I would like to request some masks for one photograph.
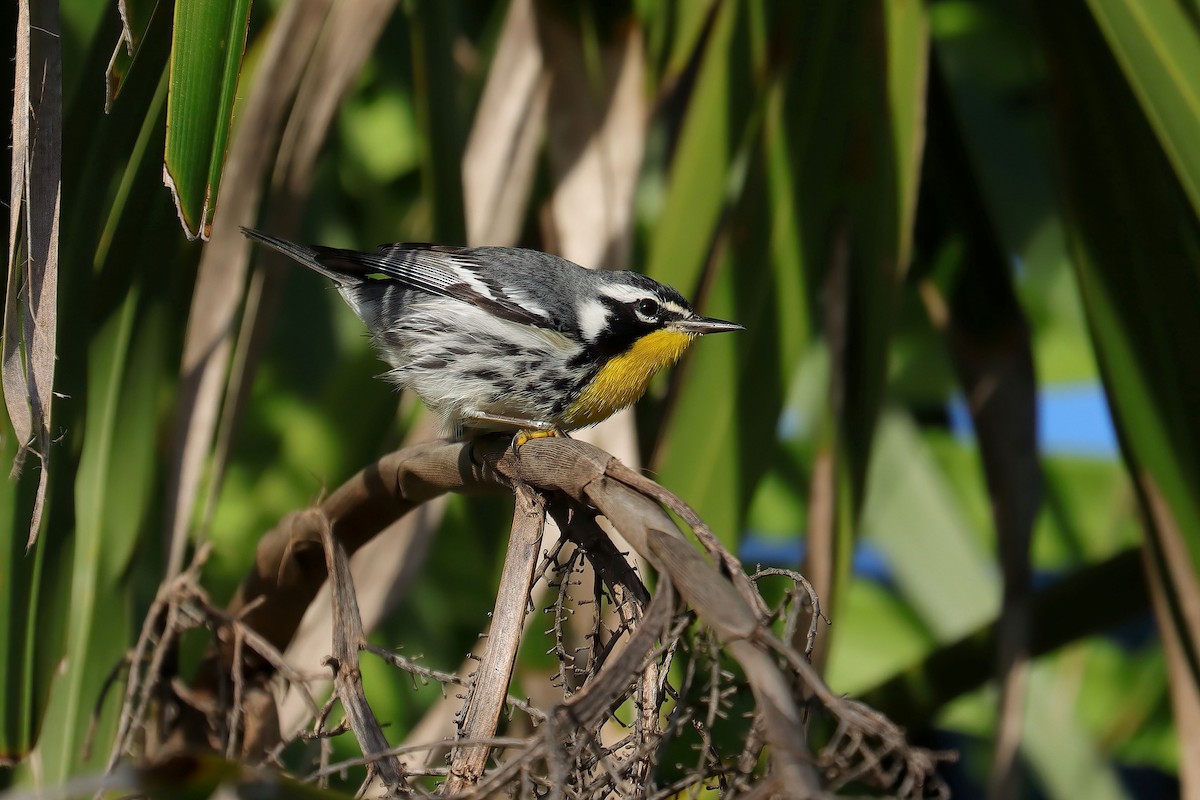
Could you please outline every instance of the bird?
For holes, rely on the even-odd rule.
[[[495,431],[513,432],[515,447],[535,438],[564,435],[598,423],[641,398],[655,374],[677,363],[695,338],[705,334],[744,330],[743,325],[699,315],[677,290],[638,272],[588,269],[560,257],[532,249],[499,247],[464,247],[417,243],[388,243],[371,252],[299,244],[244,227],[243,235],[278,251],[331,280],[365,326],[381,359],[391,368],[384,376],[401,388],[411,390],[444,421],[449,434],[462,438]]]

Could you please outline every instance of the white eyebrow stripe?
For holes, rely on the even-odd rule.
[[[656,294],[648,290],[620,284],[608,284],[600,286],[600,292],[605,295],[621,303],[631,303],[639,300],[648,298],[657,300],[658,299]]]
[[[577,308],[578,323],[580,332],[585,341],[594,343],[608,324],[609,310],[602,302],[594,298],[589,298],[580,302]]]
[[[687,317],[691,316],[693,312],[681,306],[677,303],[670,300],[662,301],[662,306],[665,310],[679,315],[683,317]]]

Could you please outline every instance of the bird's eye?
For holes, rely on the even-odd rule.
[[[646,298],[637,302],[635,309],[638,316],[644,320],[649,321],[655,320],[660,310],[659,303],[652,299]]]

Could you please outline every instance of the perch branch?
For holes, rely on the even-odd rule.
[[[931,770],[945,756],[909,748],[898,728],[831,693],[805,659],[771,631],[773,616],[740,565],[689,507],[671,493],[626,468],[605,452],[575,439],[531,440],[514,453],[506,436],[456,443],[438,442],[394,452],[359,473],[309,513],[289,515],[260,542],[255,565],[226,614],[240,614],[264,642],[280,648],[288,644],[305,609],[333,567],[397,517],[446,491],[473,493],[516,486],[517,504],[512,542],[522,557],[508,559],[520,580],[505,578],[511,592],[498,601],[493,625],[496,653],[481,664],[444,791],[477,795],[523,787],[556,797],[569,790],[561,783],[571,777],[577,790],[618,780],[640,792],[660,790],[644,782],[645,772],[627,758],[618,766],[618,753],[635,752],[633,758],[654,759],[653,737],[636,731],[610,748],[602,746],[595,728],[625,700],[649,697],[638,718],[643,727],[658,725],[662,697],[684,698],[666,682],[654,659],[673,653],[683,627],[672,627],[676,592],[740,665],[757,705],[753,732],[767,744],[773,782],[792,796],[820,796],[822,783],[839,786],[839,776],[852,775],[911,796],[942,790]],[[531,532],[543,523],[543,501],[593,560],[619,605],[632,601],[623,618],[634,634],[610,652],[593,651],[584,685],[551,713],[521,749],[509,750],[507,760],[485,773],[488,749],[463,743],[490,740],[503,706],[538,546]],[[359,621],[333,654],[342,698],[357,734],[370,714],[355,678],[362,635]],[[603,515],[660,577],[652,597],[617,549],[599,538],[594,514]],[[816,697],[838,723],[834,740],[814,755],[808,743],[799,697]],[[207,679],[232,673],[233,639],[225,635],[211,659]],[[708,758],[703,768],[726,785],[747,786],[737,771]],[[361,742],[372,764],[392,763],[381,736]],[[695,715],[678,704],[661,736],[676,736]],[[664,506],[690,525],[709,557],[697,550],[679,530]],[[245,673],[262,684],[279,665],[259,661]],[[354,598],[348,579],[339,578],[342,607],[349,613]],[[247,658],[263,650],[247,635]],[[352,719],[350,707],[357,703],[363,719]],[[500,636],[506,625],[515,636]]]
[[[388,455],[356,474],[318,505],[322,517],[333,526],[333,535],[348,557],[393,521],[418,506],[449,491],[474,492],[504,488],[496,479],[487,480],[470,461],[469,443],[434,442],[407,448]],[[257,548],[254,567],[243,581],[228,609],[232,615],[261,598],[262,602],[242,620],[280,650],[286,648],[307,608],[328,576],[321,546],[321,525],[317,517],[301,512],[285,516],[278,526],[263,536]],[[232,662],[232,652],[223,652],[222,663],[227,666]]]

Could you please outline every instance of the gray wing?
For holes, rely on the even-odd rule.
[[[270,246],[348,288],[365,284],[417,290],[471,304],[502,319],[543,327],[554,327],[539,308],[516,302],[500,282],[491,277],[488,263],[471,249],[416,243],[383,244],[374,253],[319,246],[302,246],[243,227],[245,235]]]

